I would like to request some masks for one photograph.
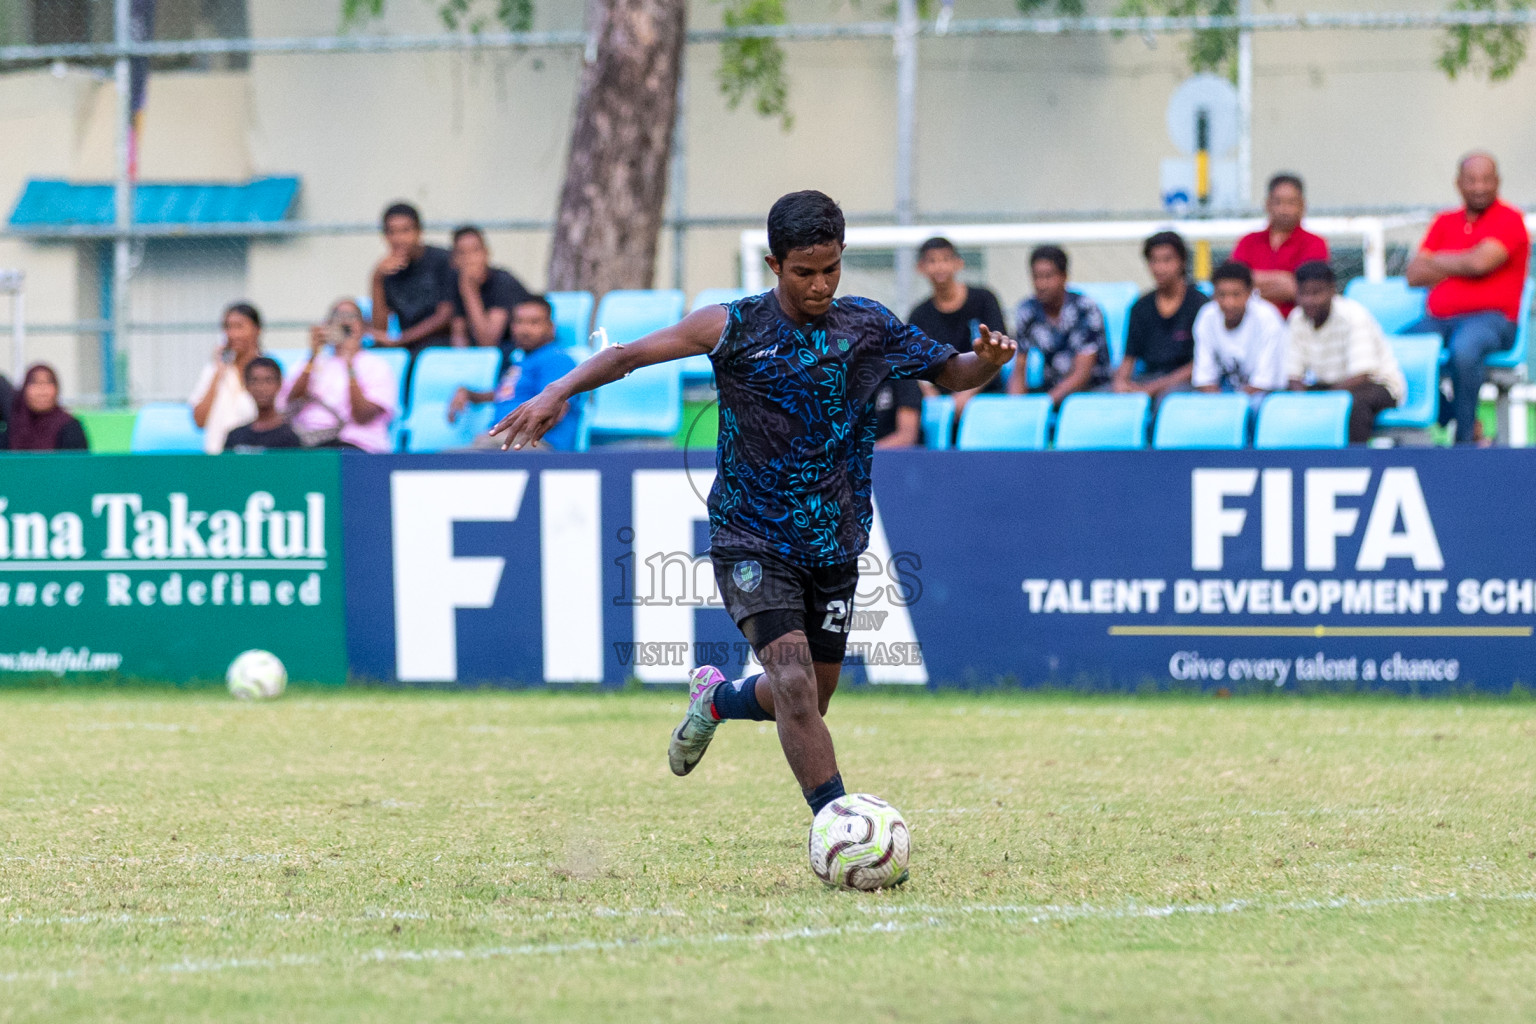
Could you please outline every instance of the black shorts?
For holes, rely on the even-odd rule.
[[[712,546],[711,557],[720,595],[727,611],[759,656],[769,643],[796,629],[805,633],[814,663],[842,663],[858,580],[857,561],[831,566],[805,567],[755,549]]]

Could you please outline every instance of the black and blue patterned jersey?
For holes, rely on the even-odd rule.
[[[878,419],[872,399],[885,379],[933,378],[957,352],[951,345],[934,341],[871,299],[838,297],[825,314],[802,326],[785,317],[773,291],[728,304],[727,325],[711,355],[719,396],[719,434],[716,478],[708,499],[712,543],[764,551],[801,566],[835,565],[851,561],[865,550],[872,521],[871,468]]]

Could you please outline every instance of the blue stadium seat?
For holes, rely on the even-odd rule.
[[[370,331],[372,324],[372,296],[356,296],[352,298],[357,304],[365,325]],[[391,338],[398,338],[401,333],[398,316],[392,312],[387,319],[387,336]],[[372,334],[366,334],[363,340],[364,347],[373,347]]]
[[[592,293],[585,291],[548,292],[545,296],[553,308],[553,317],[556,328],[556,344],[562,348],[570,348],[587,345],[595,301]]]
[[[712,304],[727,304],[749,296],[751,291],[741,288],[706,288],[697,293],[688,311],[692,312]]]
[[[575,413],[579,418],[574,447],[576,452],[585,452],[590,449],[591,435],[591,393],[584,393],[573,398],[575,405]]]
[[[1523,379],[1529,348],[1532,306],[1536,299],[1536,278],[1526,278],[1522,294],[1516,336],[1511,348],[1490,354],[1485,360],[1485,366],[1496,369],[1519,370]]]
[[[375,347],[369,351],[386,361],[394,372],[399,386],[397,394],[397,406],[399,411],[394,423],[398,424],[405,411],[407,376],[410,365],[410,354],[407,349],[396,347]]]
[[[1439,334],[1395,335],[1389,339],[1405,378],[1408,394],[1399,406],[1382,412],[1377,419],[1378,428],[1419,430],[1427,429],[1437,423],[1439,400],[1439,386],[1442,340]]]
[[[1428,289],[1410,287],[1404,277],[1389,277],[1376,283],[1363,278],[1354,278],[1346,284],[1344,295],[1360,303],[1370,310],[1387,334],[1396,334],[1426,316],[1425,303]]]
[[[496,384],[496,372],[501,363],[502,353],[499,348],[478,347],[470,348],[431,347],[422,350],[416,360],[411,388],[411,406],[424,403],[448,403],[459,386],[479,391],[492,390]]]
[[[284,348],[267,350],[262,353],[278,362],[282,370],[282,374],[285,380],[289,379],[299,372],[309,357],[310,350],[303,348]]]
[[[130,450],[136,453],[203,453],[203,430],[196,426],[190,405],[183,403],[149,403],[137,412],[131,437]]]
[[[492,424],[493,405],[489,403],[469,406],[454,424],[447,421],[448,403],[435,401],[423,402],[414,402],[409,415],[401,424],[401,432],[405,441],[405,452],[428,453],[469,448],[476,436],[488,430]]]
[[[922,425],[926,447],[933,450],[950,450],[955,413],[955,401],[950,395],[924,397],[922,409]]]
[[[593,442],[624,437],[669,437],[682,428],[682,367],[677,361],[640,368],[627,377],[606,386],[593,396],[584,427]],[[609,344],[630,343],[649,333],[677,322],[682,318],[685,299],[681,290],[617,290],[607,293],[597,307],[596,327],[604,331]]]
[[[1349,416],[1353,397],[1345,391],[1324,392],[1277,392],[1266,397],[1259,409],[1255,437],[1255,449],[1343,448],[1347,444]]]
[[[1124,356],[1127,342],[1130,306],[1137,300],[1139,292],[1136,283],[1127,281],[1111,282],[1073,282],[1068,289],[1077,291],[1096,302],[1104,314],[1105,328],[1112,368],[1118,365]]]
[[[1250,402],[1245,394],[1176,393],[1167,396],[1159,403],[1153,434],[1153,447],[1160,449],[1241,449],[1246,445]]]
[[[1048,423],[1051,411],[1050,396],[1042,395],[1008,396],[982,394],[968,401],[962,414],[956,448],[964,450],[1045,450]]]
[[[1026,390],[1039,390],[1043,382],[1044,366],[1043,357],[1039,350],[1026,347],[1022,341],[1019,342],[1020,350],[1024,352],[1024,365],[1026,376]],[[1017,357],[1003,366],[999,373],[999,377],[1005,387],[1019,364]]]
[[[616,290],[605,294],[597,309],[596,327],[604,331],[610,344],[626,344],[661,328],[677,323],[683,317],[685,300],[682,291],[670,290]]]
[[[674,361],[639,368],[626,377],[604,386],[592,395],[582,429],[590,442],[641,437],[657,438],[674,436],[682,427],[682,376],[680,362]]]
[[[1089,394],[1079,393],[1068,396],[1062,404],[1058,418],[1055,440],[1056,450],[1116,449],[1121,450],[1146,448],[1147,424],[1151,399],[1145,394]]]

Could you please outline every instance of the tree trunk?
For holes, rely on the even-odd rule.
[[[551,254],[548,278],[550,290],[589,290],[599,295],[617,288],[651,287],[666,193],[679,78],[685,38],[685,0],[593,0],[588,5],[597,42],[595,57],[584,68]]]

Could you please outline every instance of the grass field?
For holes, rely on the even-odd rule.
[[[731,722],[694,776],[675,780],[665,769],[664,740],[681,707],[680,694],[382,693],[356,690],[243,706],[214,693],[0,693],[0,1020],[110,1020],[1015,1021],[1511,1021],[1536,1019],[1536,706],[1519,703],[844,694],[830,715],[846,779],[901,806],[914,832],[913,881],[901,891],[861,896],[822,890],[804,864],[808,815],[767,726]]]

